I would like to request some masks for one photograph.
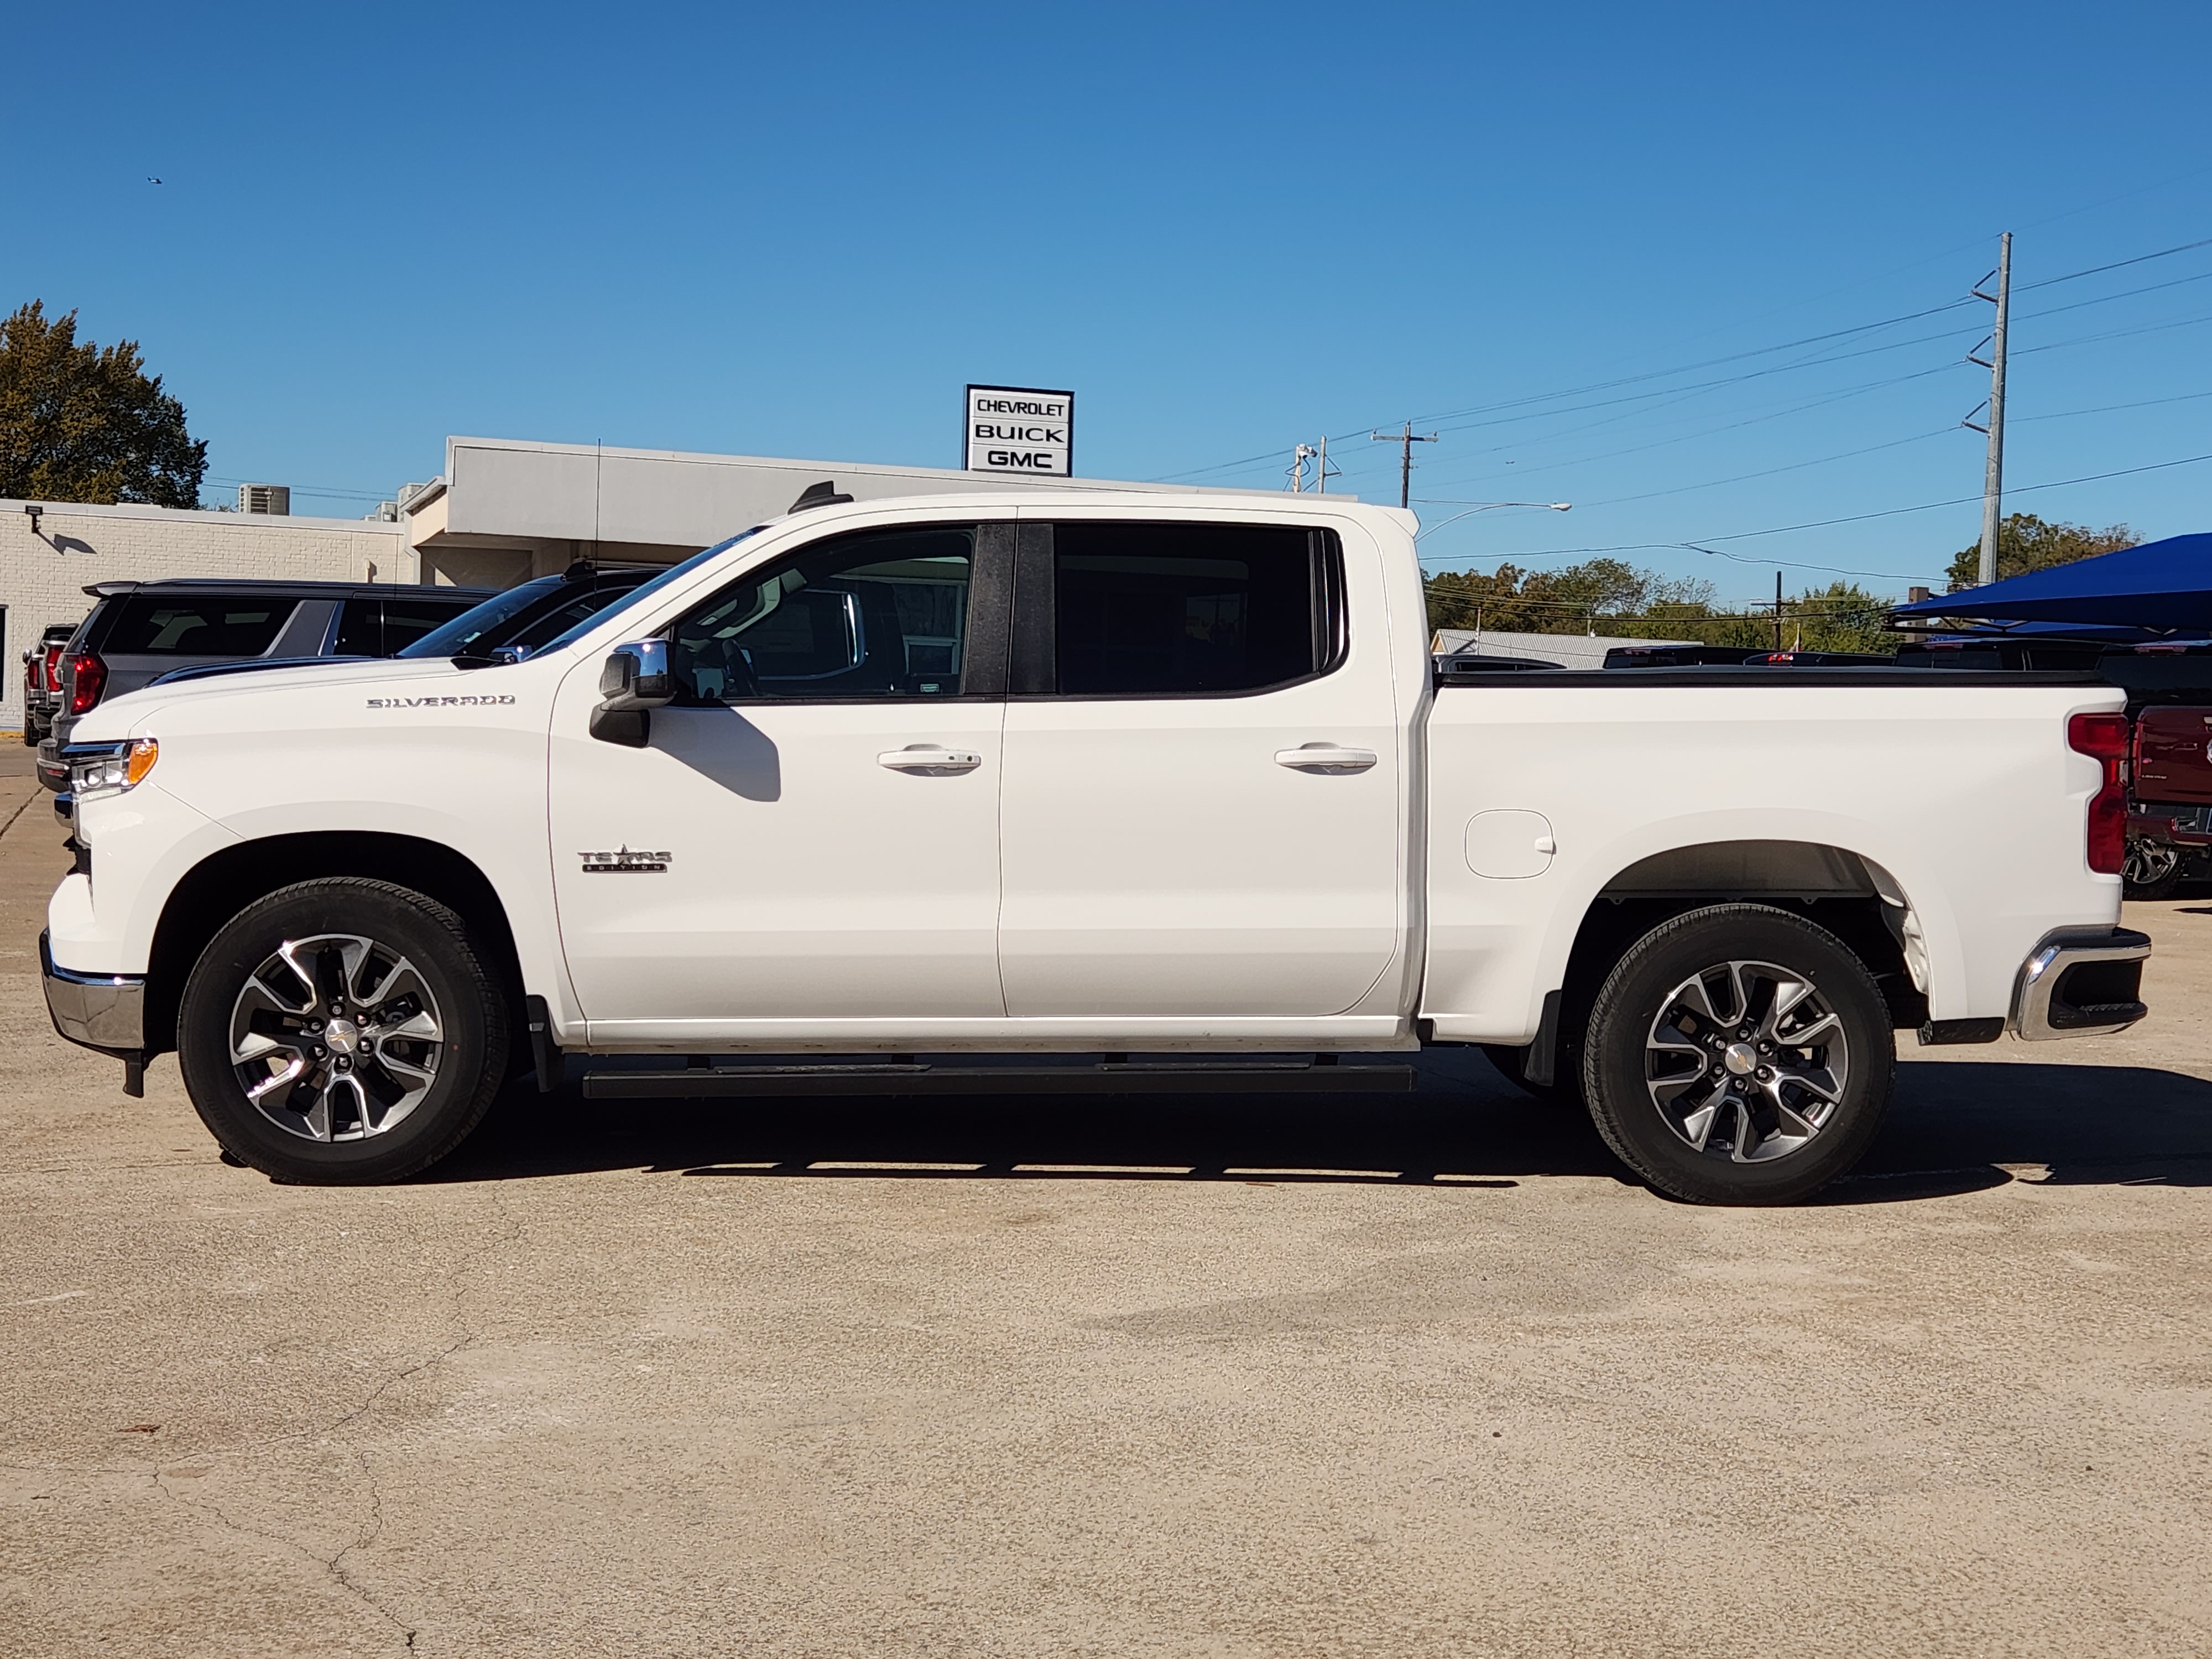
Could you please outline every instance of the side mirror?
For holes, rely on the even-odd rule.
[[[604,663],[600,681],[601,701],[592,714],[589,728],[591,737],[630,747],[645,747],[649,737],[649,710],[673,701],[677,690],[669,667],[667,640],[650,639],[619,645]]]

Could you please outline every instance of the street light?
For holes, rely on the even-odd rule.
[[[1571,502],[1540,503],[1523,501],[1498,501],[1480,503],[1468,507],[1465,510],[1434,525],[1423,527],[1416,535],[1416,541],[1433,532],[1466,517],[1484,511],[1506,507],[1521,507],[1563,512],[1571,510]]]

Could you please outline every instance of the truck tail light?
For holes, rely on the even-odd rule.
[[[58,644],[46,647],[44,655],[44,691],[58,692],[61,688],[62,662],[65,649],[64,646]]]
[[[2085,855],[2092,872],[2118,875],[2124,862],[2127,807],[2121,772],[2130,740],[2130,721],[2121,713],[2081,713],[2069,717],[2067,738],[2071,750],[2100,762],[2103,773],[2101,787],[2087,805]]]
[[[82,653],[71,658],[69,670],[71,689],[70,712],[72,716],[83,714],[97,704],[104,690],[107,671],[103,660],[94,654]]]

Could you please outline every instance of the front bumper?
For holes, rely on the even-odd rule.
[[[2142,964],[2150,953],[2151,939],[2141,932],[2118,927],[2061,928],[2045,935],[2023,964],[2016,984],[2009,1024],[2019,1037],[2029,1040],[2106,1035],[2123,1030],[2148,1012],[2139,996]]]
[[[40,963],[46,997],[54,1027],[62,1036],[74,1042],[112,1054],[138,1054],[144,1050],[144,1008],[147,982],[143,975],[82,975],[57,967],[52,960],[48,933],[42,931],[40,940]]]

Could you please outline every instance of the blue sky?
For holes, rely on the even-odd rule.
[[[1279,488],[1292,444],[1329,434],[1343,488],[1395,500],[1395,452],[1364,434],[1410,416],[1444,437],[1420,448],[1413,495],[1431,523],[1486,499],[1571,500],[1573,513],[1478,512],[1424,541],[1432,566],[1557,563],[1595,547],[1749,598],[1860,570],[1877,592],[1936,576],[1979,531],[1977,502],[1771,535],[1752,533],[1979,495],[1982,441],[1955,424],[1986,394],[1986,374],[1959,362],[1986,326],[1986,307],[1951,308],[2016,231],[2008,484],[2050,483],[2211,454],[2212,246],[2080,277],[2073,273],[2212,238],[2212,151],[2202,112],[2212,7],[1997,4],[1059,7],[43,7],[10,21],[10,95],[0,103],[0,301],[77,309],[91,338],[136,337],[210,445],[210,479],[291,482],[296,510],[356,517],[402,481],[435,472],[448,432],[952,466],[966,381],[1073,387],[1082,472]],[[2009,507],[2156,535],[2212,528],[2212,460],[2008,496]]]

